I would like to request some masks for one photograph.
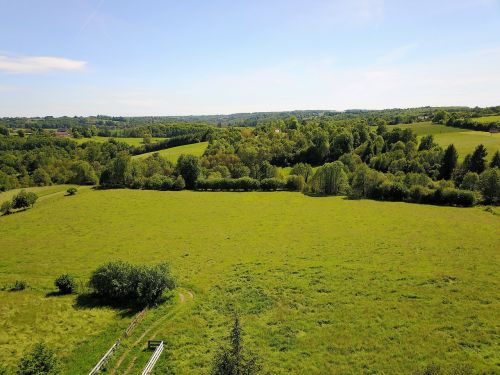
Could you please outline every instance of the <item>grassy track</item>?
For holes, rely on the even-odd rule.
[[[16,189],[10,190],[6,192],[0,192],[0,204],[8,200],[12,200],[13,196],[17,194],[22,190],[30,191],[35,193],[39,196],[39,200],[50,195],[57,194],[64,195],[69,187],[75,187],[80,190],[81,189],[87,189],[90,187],[80,187],[76,185],[50,185],[52,186],[35,187],[31,187],[20,189]]]
[[[162,156],[174,163],[176,162],[180,155],[185,154],[189,154],[197,156],[202,156],[204,152],[208,145],[208,142],[200,142],[202,143],[197,143],[180,146],[170,148],[158,151],[157,152]],[[134,156],[134,158],[145,158],[153,154],[155,152],[146,153]]]
[[[491,159],[496,150],[500,150],[500,134],[491,134],[488,132],[474,131],[434,124],[428,122],[423,123],[418,123],[399,125],[396,127],[403,128],[410,128],[414,130],[420,138],[424,135],[433,134],[435,142],[445,147],[452,143],[454,144],[458,151],[461,161],[469,153],[473,152],[477,145],[482,144],[487,148],[488,152],[487,158]]]
[[[469,362],[479,371],[500,372],[499,339],[500,320],[499,281],[500,217],[476,208],[465,209],[360,200],[350,201],[339,197],[314,198],[295,193],[211,193],[84,189],[75,196],[51,195],[30,210],[0,218],[0,285],[8,285],[17,279],[25,279],[32,288],[21,292],[0,291],[0,361],[12,366],[31,342],[43,339],[57,348],[64,361],[65,373],[83,373],[89,370],[132,320],[124,311],[75,305],[77,296],[54,297],[45,295],[54,290],[53,279],[60,274],[68,271],[84,281],[94,268],[106,261],[120,259],[138,263],[169,262],[183,290],[193,291],[195,298],[182,304],[177,294],[164,305],[150,312],[110,364],[111,369],[124,353],[118,372],[138,373],[150,355],[138,339],[161,338],[166,340],[166,348],[158,364],[158,373],[195,374],[206,373],[214,352],[227,332],[232,311],[239,311],[245,331],[246,345],[264,358],[264,369],[272,374],[379,373],[409,373],[431,362],[447,364]]]

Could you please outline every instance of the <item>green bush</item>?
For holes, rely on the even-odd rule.
[[[3,202],[0,208],[0,212],[5,215],[10,214],[12,210],[13,206],[11,201],[6,201],[4,202]]]
[[[305,186],[305,180],[303,176],[299,175],[291,175],[287,177],[286,185],[286,189],[292,191],[303,191]]]
[[[261,179],[260,185],[261,189],[267,191],[274,191],[279,190],[285,188],[286,183],[282,180],[277,178],[267,178],[262,180]]]
[[[126,301],[144,305],[150,305],[157,302],[165,289],[174,289],[175,283],[169,272],[168,265],[164,264],[153,266],[136,266],[123,262],[110,262],[100,267],[93,272],[89,282],[89,286],[94,289],[95,293],[100,296],[109,300],[122,302]]]
[[[63,274],[56,279],[54,283],[55,285],[59,290],[61,294],[69,294],[73,293],[76,289],[76,283],[73,277],[67,274]]]
[[[69,188],[67,190],[67,194],[71,196],[76,194],[78,190],[74,187]]]
[[[25,281],[21,280],[16,280],[14,284],[10,290],[13,291],[20,291],[26,289],[27,285],[27,284]]]
[[[35,193],[31,192],[27,192],[24,190],[22,190],[13,198],[12,203],[12,208],[17,209],[28,208],[34,205],[34,204],[38,198],[38,197]]]
[[[182,190],[186,188],[186,184],[183,177],[180,174],[176,179],[174,183],[173,184],[173,189],[176,190]]]
[[[18,375],[41,375],[43,374],[52,375],[60,374],[60,364],[54,352],[43,343],[37,343],[30,352],[24,355],[19,362]]]

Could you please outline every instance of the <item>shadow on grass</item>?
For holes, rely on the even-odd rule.
[[[110,300],[93,293],[86,293],[84,294],[79,294],[76,298],[75,304],[72,306],[76,309],[88,309],[104,307],[112,308],[118,312],[122,318],[129,317],[133,316],[142,310],[145,306],[141,304],[136,303],[132,301],[120,301]],[[172,295],[168,295],[160,299],[156,305],[159,305],[172,300]]]

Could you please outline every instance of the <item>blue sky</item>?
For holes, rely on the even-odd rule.
[[[0,0],[0,116],[73,115],[179,115],[310,109],[386,108],[431,105],[500,105],[500,0],[348,0],[210,0],[155,1],[101,0]]]

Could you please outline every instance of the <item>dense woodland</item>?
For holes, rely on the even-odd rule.
[[[413,130],[397,128],[399,122],[430,121],[451,126],[469,127],[475,117],[498,114],[500,107],[482,108],[436,108],[427,107],[405,110],[327,112],[311,111],[183,118],[120,118],[100,116],[85,118],[2,119],[0,129],[0,190],[65,183],[96,185],[109,188],[126,187],[137,189],[180,190],[185,188],[203,190],[290,190],[319,195],[347,195],[352,198],[366,198],[420,203],[471,206],[479,203],[496,204],[500,203],[500,155],[498,150],[486,150],[481,144],[461,162],[453,144],[445,149],[435,143],[431,134],[419,140]],[[134,159],[134,155],[207,140],[209,145],[201,159],[191,155],[182,155],[175,165],[157,154],[141,159]],[[91,140],[78,145],[73,139],[54,136],[54,127],[67,129],[76,137],[90,137],[94,135],[118,135],[104,143]],[[121,136],[144,138],[142,146],[133,147],[119,140]],[[491,122],[470,126],[479,129],[491,129],[499,124]],[[150,137],[167,137],[164,141],[152,142]],[[489,162],[486,158],[489,152],[494,154]]]

